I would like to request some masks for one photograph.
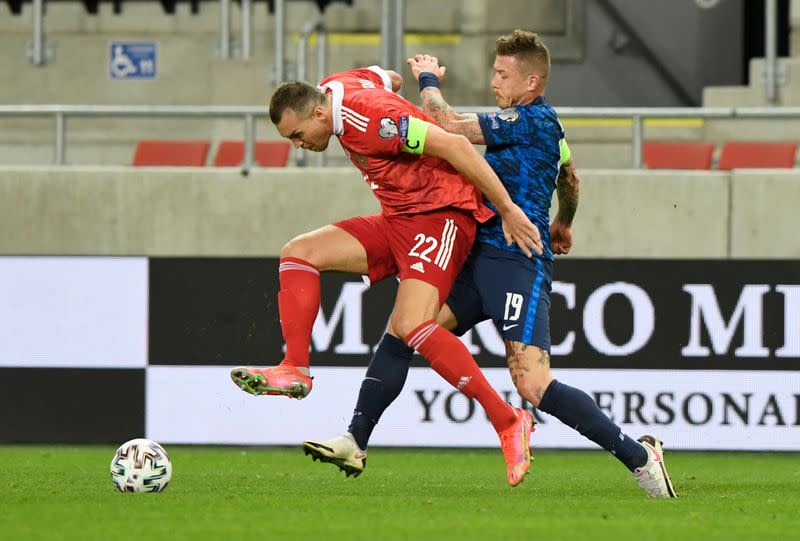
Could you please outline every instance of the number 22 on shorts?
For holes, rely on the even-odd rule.
[[[452,219],[447,219],[439,241],[434,237],[419,233],[414,237],[415,244],[408,254],[410,256],[417,257],[426,262],[431,263],[430,253],[439,248],[433,262],[443,270],[447,269],[452,253],[454,242],[456,238],[457,228]]]

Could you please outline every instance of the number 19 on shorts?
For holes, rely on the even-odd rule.
[[[523,295],[516,293],[507,292],[506,297],[504,317],[504,321],[515,321],[519,319],[523,303]]]

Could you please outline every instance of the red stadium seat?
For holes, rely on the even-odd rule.
[[[795,163],[795,157],[797,146],[796,142],[730,142],[723,144],[717,169],[728,170],[740,168],[793,168]]]
[[[206,161],[210,146],[210,140],[141,140],[137,144],[133,161],[133,166],[205,166]]]
[[[710,169],[714,147],[713,143],[701,141],[687,142],[653,141],[645,141],[643,148],[643,161],[647,168],[652,169],[691,169],[706,170]]]
[[[287,165],[291,148],[290,142],[286,141],[273,141],[264,140],[255,142],[254,153],[254,162],[263,167],[284,167]],[[220,142],[213,163],[214,166],[239,166],[243,162],[245,153],[244,142],[239,140],[226,140]]]

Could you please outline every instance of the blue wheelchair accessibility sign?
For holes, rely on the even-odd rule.
[[[109,43],[109,74],[112,79],[155,79],[157,75],[157,42],[114,42]]]

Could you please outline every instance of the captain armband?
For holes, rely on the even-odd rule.
[[[430,124],[426,121],[413,117],[409,116],[407,134],[405,137],[405,142],[400,150],[403,152],[420,155],[423,154],[426,139],[428,130]]]
[[[571,154],[570,150],[566,141],[567,140],[562,138],[559,142],[560,157],[559,162],[559,167],[569,161]]]

